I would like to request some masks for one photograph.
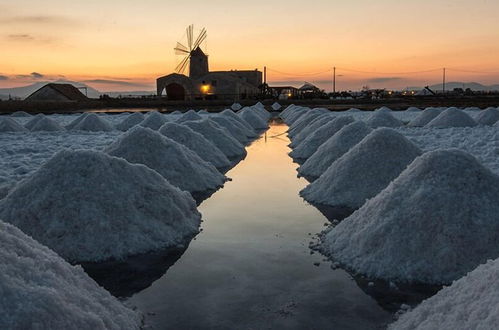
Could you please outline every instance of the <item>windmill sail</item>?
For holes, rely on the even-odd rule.
[[[194,41],[194,25],[189,25],[186,30],[187,40],[187,46],[179,42],[178,41],[174,50],[176,55],[184,56],[181,61],[175,69],[175,72],[182,74],[185,72],[188,67],[189,61],[190,63],[191,54],[193,51],[200,47],[202,43],[206,40],[207,36],[207,32],[204,27]]]

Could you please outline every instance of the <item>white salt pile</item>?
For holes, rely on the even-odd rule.
[[[315,153],[298,169],[299,175],[313,178],[318,178],[337,160],[363,139],[373,130],[361,121],[356,121],[344,127],[319,147]]]
[[[18,111],[13,113],[9,116],[14,117],[31,117],[32,115],[24,111]]]
[[[227,129],[231,134],[235,138],[243,145],[248,143],[249,139],[247,136],[247,131],[244,126],[242,126],[239,122],[235,121],[229,117],[216,115],[209,118],[218,124],[218,125]]]
[[[263,130],[268,128],[268,123],[259,115],[257,111],[250,108],[244,108],[236,115],[238,115],[247,122],[251,125],[254,130]]]
[[[216,167],[216,168],[223,169],[230,167],[231,163],[223,153],[211,142],[199,133],[184,125],[170,122],[167,122],[160,128],[159,133],[187,147],[198,154],[203,160],[210,163]]]
[[[51,250],[35,241],[15,227],[0,221],[0,291],[2,295],[0,302],[0,309],[2,313],[0,324],[0,329],[141,329],[142,317],[136,312],[129,309],[96,283],[78,266],[72,266]]]
[[[303,140],[313,133],[322,126],[329,122],[335,118],[332,114],[328,113],[321,115],[315,119],[311,122],[304,128],[294,137],[292,142],[289,146],[293,148],[297,147]]]
[[[216,146],[229,158],[241,157],[246,155],[246,151],[243,145],[242,145],[225,129],[219,127],[216,123],[209,119],[205,119],[198,121],[193,121],[185,122],[184,124],[202,135]]]
[[[423,111],[419,108],[415,107],[409,107],[409,108],[405,110],[408,112],[420,112]]]
[[[188,192],[184,192],[168,183],[161,175],[145,166],[132,164],[123,159],[112,157],[102,152],[90,151],[70,151],[66,150],[58,153],[31,176],[19,183],[0,203],[0,218],[15,225],[36,240],[52,249],[65,259],[72,262],[101,261],[112,259],[122,259],[130,256],[177,245],[198,232],[201,217],[196,208],[196,203]]]
[[[231,109],[234,111],[238,111],[242,109],[242,108],[241,104],[237,103],[233,103],[235,104],[232,104]]]
[[[289,125],[290,126],[307,113],[311,111],[311,109],[310,108],[300,107],[295,107],[291,113],[284,118],[285,119],[285,123]]]
[[[361,112],[361,110],[356,108],[351,108],[346,111],[348,113],[353,113],[351,112],[356,113]]]
[[[454,108],[448,108],[448,109],[439,114],[439,115],[426,125],[426,127],[442,128],[455,127],[471,127],[476,126],[476,122],[469,115],[462,111],[458,109]]]
[[[0,132],[26,132],[27,130],[26,128],[21,125],[11,118],[7,117],[1,117],[0,120]]]
[[[276,102],[272,105],[272,109],[275,111],[277,111],[283,107],[277,102]]]
[[[288,131],[288,136],[293,139],[294,137],[300,133],[302,129],[303,129],[311,123],[320,116],[324,114],[328,113],[328,110],[317,109],[313,109],[302,116],[293,122]]]
[[[38,122],[40,120],[43,118],[45,118],[45,115],[43,114],[37,114],[28,121],[28,122],[23,126],[29,130],[31,130]]]
[[[389,326],[389,330],[424,330],[431,329],[435,330],[446,329],[458,330],[481,329],[497,329],[499,322],[499,296],[496,292],[499,292],[499,258],[480,266],[448,287],[444,288],[434,296],[426,300],[414,309],[401,316],[397,321]]]
[[[31,131],[35,132],[36,131],[48,131],[52,132],[59,131],[63,131],[66,129],[63,127],[58,123],[52,119],[48,117],[44,116],[44,117],[39,119],[36,123],[31,129]]]
[[[390,113],[393,112],[392,109],[389,108],[385,106],[383,106],[374,110],[376,111],[374,112],[386,112]]]
[[[249,138],[254,138],[258,136],[252,126],[246,121],[238,115],[231,110],[227,109],[223,111],[219,114],[222,116],[228,117],[238,122],[241,126],[245,128],[246,136]]]
[[[479,112],[475,119],[478,124],[481,125],[493,126],[495,123],[499,121],[499,110],[496,108],[491,107]]]
[[[258,104],[252,107],[252,108],[257,110],[257,114],[266,122],[268,122],[268,121],[272,116],[265,108],[261,103],[256,103]],[[260,104],[260,106],[257,105]]]
[[[398,281],[437,284],[449,283],[461,277],[489,259],[499,258],[499,177],[483,166],[472,156],[455,149],[429,152],[418,158],[395,180],[385,189],[361,208],[327,234],[323,246],[326,253],[358,272],[372,277]]]
[[[328,123],[324,125],[319,128],[314,132],[305,138],[302,143],[297,146],[290,154],[290,156],[296,159],[306,159],[313,155],[321,145],[338,132],[345,126],[354,122],[355,120],[350,116],[341,116],[332,120]]]
[[[77,125],[85,118],[90,114],[88,113],[83,113],[70,123],[67,126],[66,124],[66,129],[69,130],[71,130]]]
[[[188,121],[192,121],[201,120],[204,118],[198,114],[193,110],[189,110],[176,120],[177,123],[182,123]]]
[[[288,106],[283,110],[281,112],[279,115],[280,118],[284,119],[288,116],[294,111],[296,110],[297,106],[296,106],[293,104],[292,104]]]
[[[397,119],[391,115],[391,110],[380,110],[384,108],[381,108],[376,111],[366,120],[366,124],[371,127],[373,128],[386,127],[399,127],[404,126],[403,122]]]
[[[143,164],[161,174],[168,182],[184,191],[192,192],[202,192],[219,188],[225,183],[225,177],[212,164],[204,161],[195,153],[182,144],[178,143],[151,129],[140,127],[136,127],[120,137],[117,141],[107,147],[104,151],[113,156],[122,158],[133,164]]]
[[[388,128],[381,128],[372,132],[335,162],[316,180],[300,192],[301,196],[310,202],[337,207],[346,207],[352,209],[356,209],[363,205],[367,199],[374,197],[402,172],[422,152],[413,143],[397,132]]]
[[[426,125],[439,115],[442,111],[440,109],[436,108],[426,108],[426,109],[408,124],[408,126],[415,127],[422,127]]]
[[[73,130],[86,131],[90,131],[95,132],[104,131],[108,132],[113,130],[113,126],[106,120],[94,113],[91,113],[86,116],[78,123],[71,129]]]
[[[131,128],[139,124],[144,121],[145,117],[142,113],[138,112],[135,112],[135,113],[128,115],[122,122],[117,125],[116,126],[117,129],[121,131],[127,131]]]
[[[146,119],[140,123],[140,126],[148,128],[155,130],[157,130],[167,121],[165,117],[160,113],[157,111],[153,111],[148,114],[147,113]]]
[[[200,115],[209,115],[210,113],[206,110],[202,109],[204,110],[201,110],[197,113]]]

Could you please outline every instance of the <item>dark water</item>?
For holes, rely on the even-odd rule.
[[[284,135],[276,136],[286,131],[286,126],[274,123],[265,136],[248,147],[248,157],[227,174],[234,180],[201,204],[200,209],[203,215],[203,232],[193,241],[185,252],[167,272],[148,287],[133,295],[127,302],[146,313],[146,324],[158,329],[384,329],[393,317],[358,286],[356,281],[347,273],[340,269],[333,270],[323,257],[308,248],[313,234],[321,232],[328,221],[317,209],[307,204],[297,194],[306,184],[306,180],[297,178],[294,164],[287,154],[289,141]]]

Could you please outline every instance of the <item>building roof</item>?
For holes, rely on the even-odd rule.
[[[48,88],[52,89],[69,100],[72,101],[84,101],[88,99],[79,89],[74,86],[70,84],[49,83],[45,85],[27,97],[26,100],[32,99],[36,99],[36,94],[42,90]]]

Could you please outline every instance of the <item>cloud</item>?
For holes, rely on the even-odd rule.
[[[32,35],[28,34],[11,34],[6,37],[10,40],[17,41],[30,41],[35,39]]]
[[[398,77],[379,77],[377,78],[371,78],[366,80],[367,83],[385,83],[394,81],[398,81],[404,78]]]
[[[40,79],[45,77],[44,75],[37,72],[33,72],[29,75],[32,77],[36,79]]]
[[[0,81],[4,81],[9,79],[10,78],[4,75],[0,75]]]
[[[136,83],[129,81],[119,80],[103,79],[90,79],[92,80],[87,80],[81,81],[85,83],[104,84],[110,84],[120,86],[140,87],[147,87],[148,85],[137,83]],[[127,80],[127,78],[123,78],[125,79]]]
[[[77,22],[75,20],[68,17],[63,16],[47,15],[37,15],[33,16],[13,16],[0,18],[0,25],[20,24],[45,25],[73,25]]]

